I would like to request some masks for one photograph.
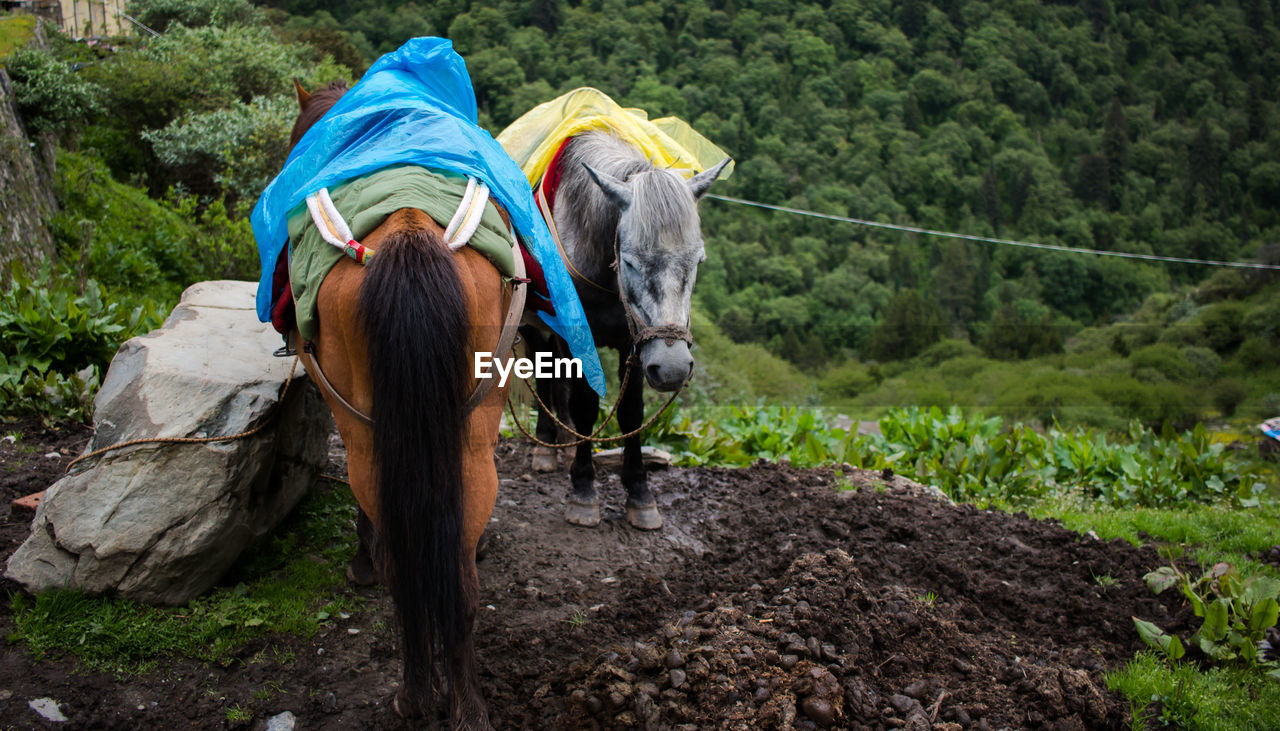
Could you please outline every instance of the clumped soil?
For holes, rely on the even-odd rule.
[[[1055,523],[954,505],[906,479],[861,471],[803,470],[763,463],[744,469],[666,469],[650,473],[666,526],[650,534],[629,528],[622,513],[624,493],[616,475],[601,475],[605,521],[596,529],[573,528],[561,519],[568,476],[530,474],[527,442],[503,441],[497,454],[501,485],[481,571],[482,593],[476,640],[484,693],[498,728],[873,728],[877,729],[1120,728],[1128,723],[1128,704],[1105,688],[1103,670],[1122,664],[1142,646],[1130,618],[1136,615],[1181,632],[1189,628],[1188,610],[1145,589],[1141,576],[1161,563],[1155,550],[1073,534]],[[74,658],[34,660],[21,645],[7,645],[0,656],[0,720],[18,728],[42,725],[27,701],[51,696],[70,720],[59,728],[264,728],[269,717],[289,710],[303,729],[405,728],[388,706],[401,672],[389,601],[381,587],[343,589],[367,598],[366,609],[308,639],[277,635],[253,644],[225,667],[175,658],[140,676],[120,678],[78,669]],[[67,459],[43,457],[51,451],[77,452],[88,431],[50,432],[25,424],[29,430],[17,444],[0,444],[5,501],[49,485]],[[24,537],[29,516],[12,516],[0,525],[4,559]],[[234,704],[253,718],[229,723],[226,710]],[[0,609],[0,632],[13,628],[7,600]],[[343,468],[340,450],[330,468]]]

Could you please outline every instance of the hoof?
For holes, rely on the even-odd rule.
[[[360,551],[347,566],[345,574],[348,581],[352,584],[363,587],[371,586],[378,583],[379,579],[369,556]]]
[[[411,720],[422,718],[424,714],[421,708],[409,698],[403,686],[396,691],[392,701],[392,709],[396,715],[402,719]]]
[[[628,503],[626,507],[626,516],[629,523],[634,527],[641,530],[656,530],[662,527],[663,521],[655,504],[641,505],[635,505]]]
[[[532,458],[532,471],[540,473],[547,473],[559,471],[559,461],[557,451],[551,448],[541,446],[537,446],[533,449]]]
[[[599,503],[574,502],[571,498],[566,507],[565,520],[571,524],[586,527],[595,527],[599,525],[601,518]]]

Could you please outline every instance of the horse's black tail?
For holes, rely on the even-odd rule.
[[[465,625],[465,609],[461,570],[463,511],[462,464],[465,392],[471,380],[466,370],[469,320],[461,281],[452,256],[435,233],[416,227],[392,236],[380,246],[361,286],[359,310],[366,330],[373,398],[374,459],[379,499],[378,546],[402,630],[405,690],[410,699],[425,705],[432,660],[451,658]]]

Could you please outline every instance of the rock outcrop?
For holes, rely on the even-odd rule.
[[[52,183],[53,147],[48,139],[29,137],[20,120],[14,103],[11,78],[0,67],[0,281],[6,281],[12,260],[21,260],[29,269],[52,255],[54,244],[44,220],[58,209]]]
[[[69,586],[95,594],[112,593],[157,604],[181,604],[210,588],[234,562],[244,547],[270,530],[296,505],[325,464],[331,417],[321,397],[299,366],[291,386],[284,391],[292,360],[272,357],[280,336],[254,317],[254,284],[246,282],[205,282],[190,287],[161,329],[126,342],[114,358],[95,403],[95,434],[85,452],[130,440],[157,437],[198,437],[236,434],[270,421],[263,430],[248,438],[200,444],[152,444],[127,447],[83,463],[88,467],[60,480],[47,490],[32,522],[32,534],[10,559],[5,575],[32,591]]]

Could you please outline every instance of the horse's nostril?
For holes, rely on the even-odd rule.
[[[657,364],[651,364],[645,367],[646,375],[651,383],[659,382],[660,372],[660,366]]]

